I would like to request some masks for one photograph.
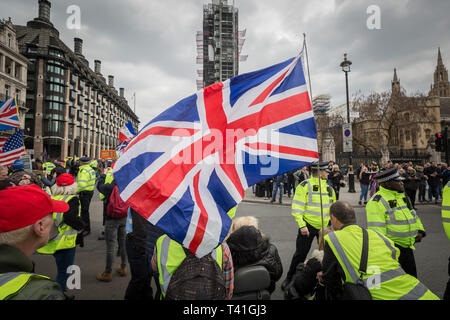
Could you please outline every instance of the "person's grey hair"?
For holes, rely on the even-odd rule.
[[[51,188],[50,187],[52,195],[76,195],[77,193],[77,184],[75,181],[72,185],[68,186],[57,186],[56,182]]]
[[[348,202],[344,201],[337,201],[331,205],[330,210],[330,215],[332,215],[338,220],[345,225],[347,224],[356,223],[356,217],[355,212],[353,208]]]
[[[32,231],[32,225],[30,225],[19,229],[6,232],[0,233],[0,245],[3,244],[14,246],[23,242],[29,237]]]

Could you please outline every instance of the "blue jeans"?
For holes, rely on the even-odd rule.
[[[435,200],[436,201],[437,201],[439,196],[438,193],[438,185],[429,185],[428,193],[428,197],[429,201],[432,201],[434,196]]]
[[[76,247],[57,251],[53,254],[57,267],[57,271],[56,282],[60,285],[62,290],[64,291],[66,287],[67,280],[69,276],[67,272],[68,267],[74,264],[75,255]]]
[[[360,184],[361,188],[361,193],[359,201],[360,200],[361,201],[364,197],[364,201],[367,202],[367,196],[369,187],[368,185]]]
[[[126,253],[125,242],[126,234],[125,230],[126,222],[126,217],[122,218],[114,219],[106,219],[105,224],[106,255],[106,263],[105,272],[111,272],[114,258],[114,253],[116,241],[120,241],[119,245],[121,258],[121,267],[126,267]]]
[[[273,189],[272,198],[274,202],[276,199],[277,190],[280,189],[280,193],[279,200],[281,203],[283,192],[283,185],[281,185],[281,183],[274,182],[273,187]]]

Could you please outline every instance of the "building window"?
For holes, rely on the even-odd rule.
[[[429,129],[425,129],[425,138],[428,140],[431,136],[431,130]]]
[[[9,98],[11,93],[11,88],[10,86],[5,84],[5,94],[7,98]]]
[[[8,33],[8,45],[11,49],[12,47],[12,38],[11,34]]]
[[[64,54],[61,52],[57,50],[53,49],[49,49],[49,52],[48,50],[49,55],[57,57],[62,59],[63,57],[64,59]]]

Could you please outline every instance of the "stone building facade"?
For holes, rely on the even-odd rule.
[[[370,117],[364,116],[354,119],[353,126],[353,155],[362,159],[381,160],[382,154],[388,154],[391,160],[399,162],[409,161],[418,162],[445,159],[445,154],[436,154],[429,151],[434,149],[434,137],[436,133],[442,132],[443,128],[450,125],[450,84],[448,80],[448,73],[443,61],[440,49],[439,49],[436,69],[433,78],[430,91],[426,97],[406,97],[401,90],[400,80],[395,69],[393,79],[390,99],[385,112],[375,113]],[[329,129],[335,139],[337,159],[343,150],[342,141],[342,127],[338,125]],[[345,159],[345,155],[340,158]]]
[[[18,42],[16,38],[16,30],[10,18],[7,20],[0,20],[0,102],[3,102],[8,99],[16,97],[19,113],[19,118],[22,129],[24,126],[25,120],[24,116],[27,110],[25,106],[27,83],[27,72],[28,62],[27,58],[20,54]],[[12,134],[13,130],[6,131],[0,131],[0,137],[6,137]]]
[[[28,73],[26,105],[29,110],[25,118],[25,130],[31,138],[25,140],[26,148],[34,151],[34,158],[41,158],[44,152],[51,158],[63,158],[67,156],[88,156],[99,159],[101,150],[115,149],[118,144],[118,134],[123,125],[131,120],[136,132],[139,122],[138,118],[129,106],[127,101],[124,97],[124,89],[120,87],[120,93],[114,88],[114,76],[108,76],[108,83],[101,73],[101,60],[94,61],[94,71],[90,68],[89,63],[83,55],[83,40],[75,37],[73,51],[59,38],[59,32],[50,21],[51,3],[47,0],[39,0],[39,14],[37,18],[27,22],[26,26],[15,25],[20,51],[30,62]]]

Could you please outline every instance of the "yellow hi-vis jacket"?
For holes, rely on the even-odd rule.
[[[54,222],[58,229],[58,236],[54,239],[50,241],[43,247],[37,250],[38,253],[45,254],[52,254],[59,250],[74,248],[76,245],[77,230],[76,230],[64,223],[64,213],[58,213],[54,212],[53,215]],[[56,195],[51,197],[53,200],[65,201],[67,204],[75,195]],[[79,202],[78,209],[78,214],[80,217],[81,211],[81,205]]]
[[[107,184],[111,183],[114,179],[113,174],[113,169],[109,168],[106,174],[105,181],[104,183]],[[102,202],[105,198],[105,196],[101,193],[99,193],[99,197]]]
[[[79,167],[79,171],[77,177],[77,191],[78,193],[82,191],[93,191],[95,186],[96,179],[96,175],[95,171],[91,168],[89,164],[87,164]]]
[[[43,169],[46,175],[50,175],[52,170],[56,167],[56,165],[50,162],[45,162],[43,165]]]
[[[361,276],[359,273],[360,262],[362,251],[363,235],[361,227],[354,225],[348,225],[340,230],[327,234],[324,238],[325,242],[329,245],[345,274],[344,282],[356,283],[361,279],[370,292],[373,300],[439,300],[439,298],[434,294],[416,278],[404,272],[398,261],[399,253],[399,249],[395,247],[393,242],[374,230],[368,230],[368,250],[367,273]]]
[[[32,278],[42,279],[46,279],[51,280],[48,277],[32,273],[18,272],[9,272],[11,273],[0,274],[0,300],[8,300],[16,295],[29,283]]]
[[[171,278],[176,269],[179,267],[186,257],[183,247],[178,243],[170,239],[166,234],[157,239],[155,247],[157,256],[157,264],[162,298],[165,297]],[[211,252],[212,257],[218,264],[221,270],[223,270],[222,260],[223,258],[223,254],[222,245],[219,245],[216,249]]]
[[[449,181],[444,188],[443,192],[442,207],[442,212],[441,210],[442,216],[442,221],[444,230],[449,240],[450,240],[450,181]]]
[[[369,229],[377,231],[390,239],[396,244],[402,247],[414,249],[415,238],[420,230],[425,232],[424,228],[420,220],[405,194],[396,191],[390,190],[380,186],[379,190],[369,201],[366,206],[367,225]]]
[[[330,221],[329,212],[331,204],[336,201],[336,196],[333,188],[328,185],[324,179],[321,179],[321,197],[319,190],[319,178],[312,177],[300,183],[296,188],[294,197],[292,201],[292,214],[297,222],[300,229],[301,228],[305,227],[307,222],[313,227],[320,230],[322,227],[321,207],[320,196],[322,199],[323,218],[324,227],[326,227]]]

